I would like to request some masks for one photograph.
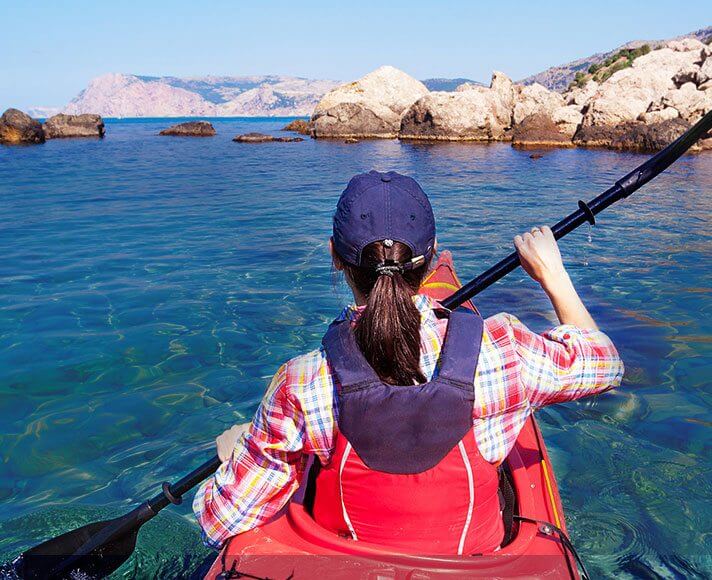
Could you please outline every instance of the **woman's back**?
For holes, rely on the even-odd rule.
[[[446,546],[449,553],[471,547],[494,551],[501,536],[501,519],[496,508],[496,467],[505,459],[534,408],[602,392],[619,384],[624,368],[610,339],[599,331],[577,295],[564,269],[553,236],[546,228],[514,238],[524,267],[546,289],[562,324],[539,336],[510,315],[501,313],[482,322],[481,338],[448,344],[448,316],[434,300],[416,293],[435,249],[434,221],[427,197],[411,178],[373,172],[355,177],[340,198],[334,221],[332,248],[335,267],[344,270],[359,307],[347,307],[335,321],[350,346],[329,353],[324,347],[292,359],[279,368],[243,440],[235,443],[214,478],[206,482],[196,495],[194,508],[208,544],[217,547],[228,537],[265,523],[284,506],[302,481],[309,454],[317,457],[328,476],[318,482],[316,505],[326,505],[318,519],[336,532],[347,531],[355,540],[368,538],[423,554]],[[443,416],[436,427],[423,428],[431,417],[425,404],[420,414],[406,420],[393,400],[398,389],[427,392],[423,384],[438,379],[450,349],[472,353],[456,367],[469,369],[468,377],[457,382],[470,399],[452,403],[455,417],[466,405],[464,426]],[[450,437],[457,431],[453,445],[436,465],[417,471],[400,469],[422,452],[417,438]],[[414,530],[429,517],[449,535],[435,546],[426,533],[405,547],[398,530]],[[435,522],[427,498],[442,497],[448,481],[463,491],[450,497],[457,509]],[[360,360],[369,377],[349,390],[368,392],[345,397],[339,375],[351,374],[346,360]],[[402,448],[403,466],[393,456],[389,465],[368,459],[388,451],[400,433],[410,433],[410,448]],[[379,431],[369,419],[370,411],[382,405],[389,413],[375,412],[381,422],[393,421],[388,437],[373,437]],[[345,404],[347,398],[369,397],[368,406]],[[381,500],[376,514],[370,508]]]

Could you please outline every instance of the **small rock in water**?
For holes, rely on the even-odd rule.
[[[83,114],[77,115],[57,114],[46,120],[42,127],[45,135],[46,139],[61,138],[94,137],[102,138],[105,133],[105,125],[101,116],[96,114]]]
[[[358,143],[359,141],[358,139],[352,138],[348,138],[344,140],[344,143],[350,144],[353,143]]]
[[[300,142],[305,140],[300,137],[276,137],[261,133],[251,132],[245,134],[239,135],[233,138],[233,141],[238,142],[254,143],[275,142]]]
[[[281,129],[284,131],[291,131],[296,132],[303,135],[311,135],[312,128],[310,123],[302,119],[296,119],[291,122]]]
[[[178,124],[170,127],[160,132],[159,135],[168,136],[197,136],[201,137],[208,136],[214,136],[216,132],[212,124],[206,121],[192,121]]]
[[[544,155],[540,153],[533,153],[529,156],[530,158],[531,159],[541,159]]]
[[[16,144],[25,143],[43,143],[45,140],[44,132],[40,123],[23,112],[13,108],[8,108],[0,118],[0,143]]]

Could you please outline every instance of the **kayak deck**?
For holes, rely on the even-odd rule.
[[[510,542],[495,553],[480,555],[454,556],[398,554],[380,546],[341,537],[319,526],[309,514],[309,478],[305,478],[301,489],[280,516],[260,527],[234,537],[228,541],[206,576],[212,579],[227,571],[260,578],[315,578],[321,575],[324,579],[379,578],[408,578],[417,579],[467,577],[578,577],[573,561],[558,537],[545,527],[529,522],[514,522]],[[514,495],[513,514],[554,524],[566,531],[562,506],[548,455],[532,415],[525,424],[507,460],[507,470]],[[437,265],[424,282],[421,291],[437,299],[447,297],[460,286],[454,271],[450,254],[446,252],[441,255]]]

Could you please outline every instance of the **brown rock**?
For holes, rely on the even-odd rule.
[[[237,142],[260,143],[273,141],[275,138],[272,136],[260,133],[254,132],[244,134],[233,137],[233,141]]]
[[[105,133],[105,126],[101,116],[94,114],[86,114],[76,115],[58,114],[47,119],[43,125],[43,130],[47,139],[60,138],[91,137],[95,137],[102,138]]]
[[[512,136],[512,142],[514,146],[523,147],[568,147],[573,146],[570,135],[563,131],[560,126],[555,123],[550,116],[544,113],[535,113],[522,120],[522,122],[514,126]]]
[[[613,149],[651,152],[661,150],[685,132],[692,125],[682,119],[674,118],[657,123],[649,124],[639,121],[626,122],[615,126],[590,126],[582,125],[574,136],[574,143],[579,146],[592,147],[603,147]]]
[[[302,135],[311,135],[312,128],[310,123],[302,119],[297,119],[292,121],[288,124],[281,130],[286,131],[290,131],[298,133]]]
[[[14,144],[25,143],[42,143],[46,140],[41,125],[38,120],[33,119],[28,115],[14,108],[11,108],[6,110],[0,119],[0,143]]]
[[[237,142],[254,143],[277,142],[300,142],[305,140],[300,137],[276,137],[262,133],[253,132],[236,136],[233,141]]]
[[[206,121],[190,121],[172,126],[160,132],[159,135],[170,136],[192,136],[203,137],[214,136],[216,132],[212,124]]]

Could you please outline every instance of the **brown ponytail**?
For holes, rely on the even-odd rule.
[[[379,274],[374,270],[377,264],[391,260],[403,264],[412,258],[412,252],[406,244],[395,242],[388,248],[381,242],[375,242],[363,248],[361,260],[363,267],[357,267],[341,261],[348,276],[358,291],[366,297],[367,303],[365,309],[357,321],[355,331],[357,342],[366,359],[384,383],[396,385],[411,385],[427,381],[420,368],[420,314],[411,298],[418,290],[429,265],[429,260],[421,266],[401,273],[396,271],[391,275]]]

